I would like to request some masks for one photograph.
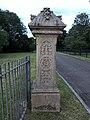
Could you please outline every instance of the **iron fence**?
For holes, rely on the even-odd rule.
[[[0,65],[0,120],[22,120],[24,115],[27,108],[27,104],[30,100],[30,57],[27,56],[26,58],[20,59],[16,61],[8,62],[6,65],[6,63],[2,65]]]

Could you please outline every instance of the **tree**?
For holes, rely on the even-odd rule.
[[[20,37],[19,36],[17,40],[16,37],[17,35],[21,36],[26,34],[26,28],[23,24],[20,19],[17,15],[16,13],[10,12],[8,10],[4,11],[0,9],[0,25],[1,25],[3,30],[5,30],[8,34],[9,35],[8,40],[9,43],[8,46],[4,46],[4,49],[2,49],[6,52],[8,49],[10,53],[11,52],[12,52],[15,46],[14,44],[19,45],[17,44],[16,44]]]
[[[90,26],[85,26],[84,32],[83,35],[86,41],[87,45],[87,49],[90,49]]]
[[[67,34],[65,29],[64,31],[63,29],[63,34],[60,34],[57,39],[57,42],[56,49],[59,50],[64,48],[64,40]]]
[[[3,46],[8,44],[8,34],[5,30],[4,31],[0,25],[0,52],[2,50]]]
[[[17,50],[20,52],[21,51],[28,51],[29,46],[28,43],[28,36],[27,35],[23,35],[21,36],[17,35],[17,39],[19,39],[17,42],[17,46],[18,46]]]
[[[28,37],[29,47],[30,47],[30,51],[35,51],[36,49],[36,39],[32,37],[30,37],[29,39]]]
[[[80,51],[83,49],[90,49],[90,21],[89,17],[86,13],[82,13],[78,15],[75,17],[74,23],[71,29],[70,29],[68,34],[66,38],[65,39],[65,47],[71,49],[76,49]]]
[[[16,13],[10,12],[8,10],[4,11],[0,10],[0,24],[4,30],[5,30],[9,33],[13,35],[14,38],[17,34],[20,34],[21,35],[26,33],[26,28],[23,24],[20,19],[17,15]]]
[[[70,36],[65,39],[66,48],[72,50],[77,50],[81,51],[82,49],[86,49],[87,47],[87,43],[85,42],[83,37],[79,38],[80,39],[75,39],[75,37],[74,36]]]
[[[90,20],[88,14],[84,13],[80,13],[82,14],[78,14],[75,18],[74,23],[74,25],[88,25],[86,26],[90,25]]]
[[[72,50],[74,46],[75,37],[74,36],[70,36],[68,35],[65,39],[64,44],[65,42],[65,48],[67,49],[71,49]]]

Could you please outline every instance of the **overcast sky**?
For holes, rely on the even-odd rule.
[[[45,7],[50,7],[51,10],[57,15],[62,15],[62,20],[66,25],[67,23],[67,27],[65,29],[68,31],[71,27],[74,21],[76,15],[80,13],[85,12],[88,14],[90,14],[90,4],[89,0],[0,0],[0,7],[2,10],[6,10],[6,9],[10,11],[11,12],[15,12],[19,17],[26,27],[28,28],[28,23],[30,22],[30,14],[34,14],[35,15],[39,14],[40,11]],[[28,30],[28,36],[32,36],[28,29],[27,32]]]

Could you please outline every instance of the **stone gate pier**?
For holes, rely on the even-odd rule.
[[[56,86],[56,80],[55,82],[56,76],[56,64],[55,60],[56,44],[57,38],[59,34],[62,34],[62,30],[67,26],[61,21],[61,16],[57,16],[49,9],[51,8],[44,8],[37,16],[33,15],[31,15],[31,22],[29,23],[29,27],[32,32],[32,33],[36,39],[37,57],[36,58],[36,81],[34,85],[33,84],[32,97],[31,95],[32,103],[32,111],[52,112],[59,112],[60,110],[60,93],[57,87]]]

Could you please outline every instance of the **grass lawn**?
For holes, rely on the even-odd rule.
[[[35,66],[36,61],[35,63],[36,59],[36,57],[35,59],[36,55],[35,53],[25,52],[27,53],[23,52],[25,53],[10,53],[4,54],[0,54],[0,65],[4,64],[4,63],[17,60],[23,58],[27,56],[30,56],[31,68],[32,68],[31,73],[31,78],[32,80],[35,79],[35,71],[36,73]],[[33,77],[34,77],[34,78],[33,79]]]
[[[61,109],[62,109],[60,113],[40,113],[42,112],[36,113],[30,112],[30,109],[28,108],[27,112],[26,112],[24,120],[90,120],[90,116],[80,103],[77,99],[73,94],[71,91],[61,78],[56,74],[56,79],[57,85],[60,90],[60,94],[61,98],[60,102],[61,104]],[[36,54],[34,53],[11,53],[7,54],[0,54],[0,64],[4,64],[2,63],[14,60],[19,59],[28,55],[30,55],[31,67],[31,79],[32,81],[35,80],[36,76],[36,71],[35,73],[36,69],[35,67],[36,61]]]

